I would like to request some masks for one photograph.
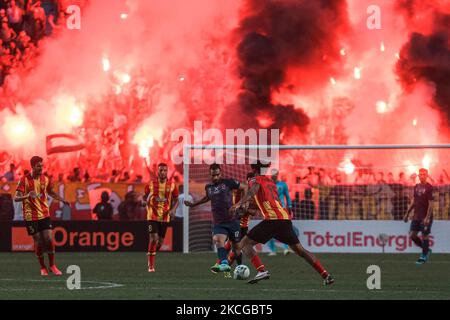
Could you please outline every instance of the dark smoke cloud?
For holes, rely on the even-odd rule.
[[[258,127],[258,117],[270,115],[272,122],[271,128],[297,128],[300,132],[305,133],[309,123],[309,118],[304,111],[292,105],[275,105],[272,100],[272,93],[281,87],[292,88],[301,84],[297,83],[287,83],[287,73],[291,68],[302,69],[302,74],[326,72],[321,80],[323,85],[329,79],[330,65],[339,59],[339,35],[347,24],[347,9],[345,0],[316,1],[306,0],[247,0],[244,13],[237,31],[240,41],[237,47],[237,56],[239,60],[238,70],[242,81],[242,89],[238,97],[238,109],[246,122],[243,126],[252,127]],[[302,83],[307,83],[309,79],[302,79]]]
[[[439,11],[439,7],[428,7],[429,13],[427,20],[432,22],[431,32],[422,32],[418,30],[409,36],[409,40],[402,48],[400,54],[400,59],[397,65],[397,72],[404,87],[408,90],[413,89],[416,84],[420,82],[424,82],[433,85],[435,92],[433,97],[435,105],[445,117],[446,124],[450,125],[450,15]],[[417,11],[423,10],[416,1],[409,0],[407,1],[399,1],[398,7],[404,11],[408,18],[413,18]],[[418,26],[411,26],[416,29]]]

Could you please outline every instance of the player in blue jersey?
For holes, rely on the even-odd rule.
[[[273,168],[272,173],[272,180],[275,182],[282,207],[291,211],[292,207],[292,204],[287,184],[283,181],[278,180],[279,171]],[[271,256],[276,256],[276,241],[272,238],[267,244],[271,252],[268,254]],[[286,244],[281,244],[285,255],[289,254],[289,246]]]
[[[220,263],[217,263],[211,267],[211,272],[229,272],[231,269],[227,257],[228,253],[224,246],[228,238],[232,242],[232,246],[236,256],[241,256],[241,251],[236,249],[237,244],[240,240],[240,224],[238,218],[229,210],[232,206],[233,190],[239,190],[244,193],[247,188],[236,180],[222,178],[222,173],[220,165],[213,163],[210,167],[211,182],[205,186],[205,196],[198,201],[194,202],[185,201],[184,204],[190,207],[194,207],[211,201],[211,207],[213,219],[213,241],[217,249],[217,252]]]

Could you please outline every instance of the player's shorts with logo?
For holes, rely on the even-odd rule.
[[[240,228],[240,224],[238,220],[234,220],[227,222],[213,225],[213,235],[227,235],[229,240],[233,242],[239,242],[241,238]]]
[[[165,238],[165,237],[169,223],[149,220],[148,223],[148,232],[151,234],[157,233],[160,238]]]
[[[42,231],[47,230],[52,230],[53,228],[51,220],[49,217],[43,219],[34,221],[26,221],[26,227],[27,231],[30,236],[34,235]]]
[[[433,221],[433,219],[430,219],[430,222],[428,226],[425,226],[424,221],[425,220],[412,220],[411,222],[410,231],[421,232],[422,232],[423,235],[428,235],[431,233],[431,229]]]
[[[248,231],[248,227],[240,227],[240,237],[241,239],[247,235]]]
[[[283,243],[290,245],[294,245],[300,242],[294,231],[292,221],[290,220],[264,220],[254,227],[248,232],[247,237],[259,243],[263,244],[273,238]]]

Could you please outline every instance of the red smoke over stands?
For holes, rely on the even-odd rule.
[[[0,95],[1,174],[7,170],[10,161],[28,167],[25,160],[35,153],[46,154],[47,137],[60,134],[71,135],[51,140],[52,153],[46,160],[49,172],[56,176],[59,172],[70,173],[73,167],[81,167],[100,180],[108,178],[113,169],[137,175],[147,175],[147,166],[152,167],[160,161],[170,161],[170,151],[179,142],[170,140],[171,132],[182,127],[191,131],[195,120],[203,121],[203,128],[280,128],[284,144],[343,144],[438,143],[447,141],[446,129],[450,118],[449,77],[449,1],[376,1],[381,10],[381,29],[369,29],[367,25],[369,0],[310,1],[304,0],[248,0],[244,1],[176,0],[165,1],[135,0],[122,1],[96,0],[76,2],[81,5],[81,30],[69,30],[63,27],[41,40],[36,55],[27,59],[28,68],[18,68],[4,82],[17,84],[15,91],[6,85]],[[329,160],[309,157],[308,161],[336,166],[351,161],[387,169],[395,165],[421,164],[425,154],[419,154],[416,159],[381,159],[377,156],[361,156],[354,152]],[[306,163],[304,155],[292,156],[295,163]],[[438,161],[438,155],[430,154],[431,163]],[[414,18],[420,10],[422,18]]]

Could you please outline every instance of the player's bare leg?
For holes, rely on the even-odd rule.
[[[226,243],[231,243],[231,247],[232,249],[228,256],[228,259],[230,266],[234,263],[235,259],[238,265],[242,264],[242,253],[241,249],[238,245],[238,243],[229,241]]]
[[[148,272],[155,272],[155,259],[159,241],[159,237],[157,233],[150,233],[149,246],[147,255],[148,257]]]
[[[410,237],[411,239],[418,247],[423,248],[423,244],[422,241],[418,235],[418,232],[416,231],[411,231],[410,233]]]
[[[244,253],[250,260],[252,264],[255,268],[257,272],[256,276],[247,283],[254,284],[260,281],[260,280],[269,279],[270,275],[269,271],[265,270],[265,266],[262,263],[259,257],[253,247],[258,243],[253,240],[245,236],[238,245],[238,249],[241,249]]]
[[[410,237],[416,245],[420,247],[422,249],[422,253],[418,260],[417,260],[416,264],[422,264],[426,262],[427,262],[430,252],[431,254],[431,249],[429,249],[429,236],[427,235],[423,235],[421,240],[420,238],[417,231],[411,231],[410,233]]]
[[[429,235],[427,234],[428,235],[423,235],[422,239],[423,247],[422,246],[423,251],[422,252],[425,256],[426,257],[426,261],[428,261],[429,257],[432,252],[432,251],[429,247]]]
[[[228,239],[225,243],[224,247],[227,251],[227,254],[230,255],[231,253],[230,251],[232,247],[232,242],[229,240]],[[219,258],[216,259],[216,264],[220,264],[220,262],[221,262]]]
[[[159,252],[164,242],[164,238],[160,237],[158,237],[158,241],[156,251]]]
[[[227,257],[228,253],[226,249],[225,248],[225,243],[227,240],[227,235],[221,234],[215,234],[213,237],[213,242],[215,245],[217,249],[218,259],[220,260],[220,264],[216,264],[210,268],[213,273],[222,272],[229,272],[231,269],[228,262]]]
[[[37,233],[32,236],[34,240],[35,248],[35,253],[40,265],[40,272],[41,276],[48,276],[48,271],[45,262],[43,254],[44,248],[43,237],[41,233]]]
[[[55,260],[55,246],[53,240],[52,230],[45,230],[42,232],[43,238],[43,240],[45,244],[46,252],[48,253],[49,261],[49,267],[51,271],[54,275],[61,276],[62,272],[56,267]]]
[[[324,268],[321,264],[319,260],[310,252],[303,248],[301,244],[299,243],[298,243],[294,245],[290,245],[290,248],[298,255],[306,260],[320,275],[324,280],[324,285],[329,285],[334,283],[334,279]]]

